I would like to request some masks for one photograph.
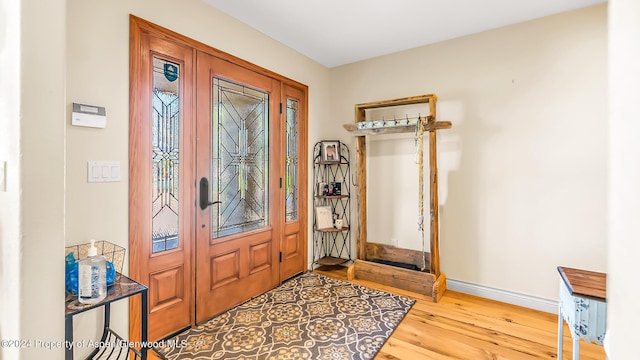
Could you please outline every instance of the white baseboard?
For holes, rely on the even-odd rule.
[[[447,279],[447,289],[473,295],[524,307],[552,313],[558,313],[558,301],[519,293],[511,291],[493,288],[486,286],[471,283],[452,279]]]

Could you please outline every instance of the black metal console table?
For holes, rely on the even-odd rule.
[[[148,347],[146,346],[148,330],[147,326],[148,298],[148,288],[141,284],[121,274],[117,273],[115,283],[108,287],[107,296],[104,300],[96,304],[82,304],[78,302],[76,295],[67,294],[65,302],[65,360],[73,360],[73,351],[77,344],[73,340],[73,316],[83,312],[101,307],[104,307],[104,328],[101,340],[95,343],[100,344],[86,359],[129,359],[129,352],[134,353],[134,359],[147,360],[147,355]],[[141,295],[142,312],[141,340],[141,344],[131,344],[110,328],[110,305],[112,302],[128,298],[137,294]]]

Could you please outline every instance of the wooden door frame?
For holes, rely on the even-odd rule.
[[[138,138],[139,134],[135,129],[135,119],[140,116],[143,104],[140,98],[139,86],[142,79],[141,68],[140,40],[143,33],[148,34],[193,48],[194,54],[199,50],[221,59],[269,77],[281,82],[281,95],[285,96],[283,88],[290,87],[302,92],[302,99],[305,106],[301,113],[304,117],[300,122],[300,161],[299,212],[301,241],[304,245],[305,252],[303,269],[307,268],[308,256],[307,252],[308,232],[308,202],[307,198],[308,176],[307,163],[308,127],[308,87],[303,84],[195,40],[130,14],[130,55],[129,112],[130,122],[129,137],[130,151],[140,145]],[[143,255],[139,247],[139,242],[142,241],[138,227],[140,214],[136,212],[140,205],[135,195],[140,193],[139,185],[131,178],[137,174],[130,157],[129,208],[129,276],[133,279],[147,285],[148,281],[140,272],[137,265]],[[140,300],[137,296],[130,299],[129,311],[129,327],[130,341],[140,341]],[[191,282],[195,285],[195,275],[193,267],[195,263],[195,251],[190,251]],[[195,100],[186,105],[195,112]],[[191,311],[192,326],[195,326],[195,312]],[[279,121],[281,126],[286,112],[282,112]],[[195,296],[191,296],[192,310],[195,306]],[[195,70],[193,82],[195,84]]]

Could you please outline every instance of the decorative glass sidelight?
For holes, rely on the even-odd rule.
[[[285,166],[285,213],[287,222],[297,220],[298,216],[298,154],[299,150],[298,145],[298,123],[299,119],[298,106],[298,101],[293,99],[287,99],[286,104],[286,143]]]
[[[178,234],[179,228],[179,156],[180,122],[180,100],[179,65],[154,57],[153,62],[152,123],[152,254],[177,248],[179,244]]]
[[[213,238],[259,229],[269,225],[269,94],[214,77],[213,86],[212,146],[212,165],[211,182],[213,199],[222,202],[218,205],[211,207],[211,225]]]

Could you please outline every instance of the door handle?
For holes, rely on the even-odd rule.
[[[209,183],[207,178],[206,177],[202,177],[200,181],[200,199],[199,201],[201,210],[205,210],[208,206],[221,203],[221,201],[212,201],[214,202],[209,201]]]

